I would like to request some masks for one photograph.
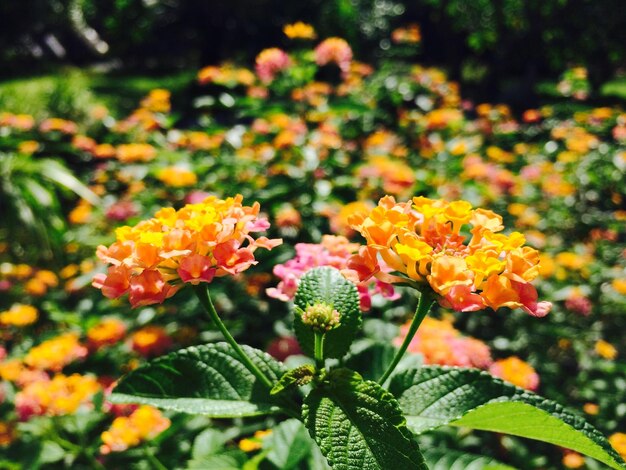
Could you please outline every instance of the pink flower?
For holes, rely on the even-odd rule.
[[[261,51],[256,59],[256,72],[262,82],[268,83],[274,80],[275,76],[280,72],[288,68],[291,64],[291,60],[285,52],[278,48],[271,48]]]
[[[299,280],[309,269],[321,266],[330,266],[340,270],[344,273],[354,274],[355,266],[348,266],[348,258],[357,251],[358,245],[351,243],[343,236],[324,235],[321,244],[310,244],[300,243],[295,245],[296,253],[295,257],[283,264],[275,265],[274,274],[281,279],[277,287],[265,290],[268,296],[284,301],[288,301],[294,297],[298,286]],[[369,284],[357,287],[360,297],[361,309],[367,311],[371,306],[371,295],[380,294],[384,297],[393,300],[400,297],[394,290],[392,285],[371,277]],[[388,270],[387,266],[381,263],[380,270]],[[349,276],[348,279],[354,282]]]
[[[199,254],[193,254],[188,257],[183,259],[180,263],[177,271],[182,281],[196,285],[202,282],[211,282],[215,275],[216,269],[212,267],[211,259]]]
[[[140,306],[148,305],[156,303],[162,303],[166,298],[170,297],[176,292],[176,288],[165,282],[160,271],[145,269],[141,274],[131,277],[129,289],[130,291],[129,300],[133,308]]]
[[[332,62],[337,64],[344,74],[348,72],[353,55],[352,51],[348,43],[343,39],[336,37],[332,37],[323,41],[316,47],[314,52],[315,56],[315,60],[318,65],[325,65]]]
[[[137,215],[138,211],[135,205],[130,201],[118,201],[109,207],[106,212],[106,217],[111,220],[118,221],[124,221],[133,216]]]

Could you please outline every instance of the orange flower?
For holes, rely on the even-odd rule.
[[[103,444],[100,448],[101,454],[107,454],[111,452],[120,452],[138,445],[143,441],[152,439],[168,428],[170,425],[170,420],[162,415],[160,411],[155,408],[145,405],[136,409],[129,417],[124,416],[118,417],[114,420],[110,428],[101,434]]]
[[[143,162],[147,162],[153,160],[156,156],[156,150],[152,145],[143,143],[133,143],[129,144],[119,145],[116,150],[116,155],[119,161],[126,163]]]
[[[167,186],[174,187],[194,186],[197,182],[197,177],[194,172],[185,168],[172,166],[159,170],[156,177]]]
[[[421,32],[419,26],[416,24],[412,24],[405,27],[398,28],[393,31],[391,36],[393,42],[398,43],[405,43],[410,44],[419,43],[421,40]]]
[[[478,339],[462,336],[449,319],[438,320],[427,316],[423,321],[415,336],[409,344],[408,351],[421,354],[425,364],[435,364],[486,369],[492,362],[491,354],[487,345]],[[410,321],[400,327],[400,336],[394,339],[394,344],[400,345],[405,338],[410,326]]]
[[[94,349],[98,349],[101,347],[114,344],[122,339],[126,333],[126,326],[121,320],[114,318],[106,318],[87,330],[87,337],[90,347]]]
[[[157,113],[165,113],[169,112],[171,107],[170,102],[170,98],[171,94],[170,91],[163,89],[155,89],[150,91],[149,95],[141,101],[141,106],[149,111]]]
[[[498,360],[491,365],[488,371],[493,375],[520,387],[533,391],[537,389],[539,385],[539,377],[534,368],[524,361],[514,356],[509,357],[509,358]]]
[[[267,221],[258,217],[260,207],[257,202],[252,207],[242,205],[243,196],[223,200],[210,196],[200,203],[187,205],[177,211],[171,208],[164,208],[157,212],[154,218],[143,221],[133,227],[127,226],[116,229],[117,241],[109,247],[98,246],[97,256],[103,261],[112,265],[106,274],[98,274],[94,279],[93,285],[101,290],[106,297],[117,298],[128,292],[130,303],[134,307],[162,302],[174,294],[183,283],[197,284],[201,282],[211,282],[214,277],[221,277],[230,274],[235,275],[255,264],[254,251],[258,248],[271,249],[281,243],[280,239],[271,240],[265,237],[252,238],[251,233],[265,230],[270,227]]]
[[[283,31],[286,36],[291,39],[316,39],[316,34],[314,28],[309,24],[299,21],[293,24],[288,24],[284,26]]]
[[[146,357],[157,356],[162,354],[171,347],[172,341],[168,334],[162,327],[155,325],[149,325],[135,332],[131,337],[132,349],[141,355]]]
[[[626,458],[626,434],[624,433],[619,432],[612,434],[609,438],[609,442],[622,457],[622,458]]]
[[[0,325],[9,325],[21,327],[29,325],[37,321],[38,317],[38,312],[36,308],[30,305],[14,304],[11,309],[0,313]]]
[[[71,414],[81,407],[92,407],[92,398],[101,388],[95,377],[74,374],[70,376],[59,374],[50,380],[42,380],[33,382],[25,386],[23,390],[17,393],[15,400],[16,411],[23,421],[33,415],[42,415],[55,416]]]
[[[563,465],[567,468],[571,469],[575,469],[582,468],[585,464],[585,458],[580,454],[576,452],[566,452],[562,460]]]
[[[349,220],[353,229],[357,230],[367,240],[367,250],[361,250],[349,260],[347,276],[362,282],[373,276],[391,283],[389,274],[381,272],[378,265],[378,255],[395,271],[403,276],[395,279],[414,285],[427,284],[437,294],[442,305],[460,311],[476,311],[488,306],[496,309],[504,306],[523,309],[534,316],[545,316],[552,305],[548,302],[538,302],[536,289],[529,283],[539,274],[539,254],[535,249],[523,246],[525,239],[521,233],[514,232],[507,236],[497,232],[503,229],[501,217],[489,210],[475,209],[466,201],[449,202],[419,197],[404,203],[397,203],[393,197],[387,196],[380,200],[378,206],[370,211],[354,213]],[[463,229],[468,225],[471,237],[467,241]]]
[[[609,343],[603,340],[598,340],[595,345],[595,352],[600,356],[605,359],[610,360],[614,360],[617,356],[618,353],[615,347]]]
[[[87,349],[81,345],[78,339],[78,335],[74,333],[66,333],[43,342],[37,346],[33,347],[27,354],[24,359],[24,363],[29,366],[38,369],[43,369],[55,371],[59,371],[66,365],[78,359],[84,358],[87,354]]]

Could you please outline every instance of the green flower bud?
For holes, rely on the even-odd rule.
[[[340,313],[330,305],[322,303],[317,303],[307,306],[301,317],[303,323],[311,327],[316,331],[321,332],[326,332],[331,330],[340,325]]]

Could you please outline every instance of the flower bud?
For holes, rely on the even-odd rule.
[[[302,314],[302,322],[306,325],[312,327],[315,331],[322,332],[330,331],[340,325],[340,313],[330,305],[322,303],[315,303],[315,304],[307,306],[306,310]]]

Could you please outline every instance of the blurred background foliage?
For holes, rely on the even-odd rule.
[[[277,0],[32,0],[26,2],[0,2],[0,57],[4,79],[58,72],[58,65],[99,65],[96,70],[114,71],[125,79],[128,74],[165,74],[175,82],[178,72],[225,60],[251,60],[263,48],[283,44],[282,25],[298,20],[313,24],[321,37],[342,36],[351,44],[357,56],[370,63],[384,57],[390,49],[389,33],[396,27],[411,22],[418,22],[424,32],[420,58],[422,64],[435,64],[446,69],[450,77],[463,83],[465,96],[478,100],[502,101],[525,107],[533,105],[538,84],[555,79],[568,67],[584,64],[588,68],[591,82],[597,89],[619,73],[626,62],[626,33],[620,13],[624,4],[619,0],[413,0],[314,0],[306,2],[284,2]],[[601,89],[611,95],[624,96],[622,82]],[[119,88],[123,80],[110,84],[95,83],[104,88]],[[55,86],[43,77],[34,87]],[[7,108],[3,95],[8,93],[3,88],[0,92],[0,102]]]

